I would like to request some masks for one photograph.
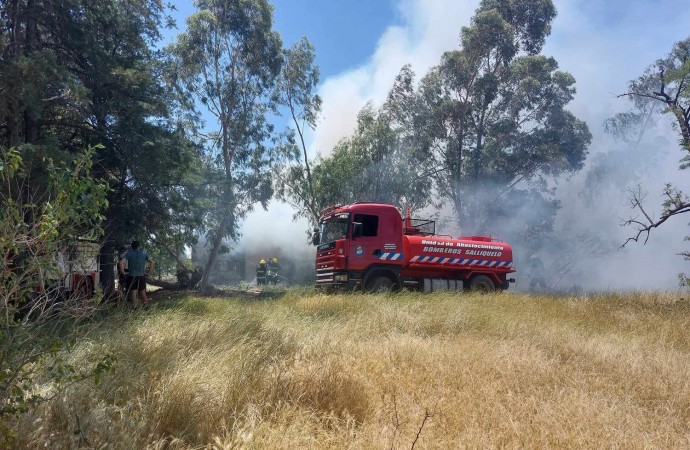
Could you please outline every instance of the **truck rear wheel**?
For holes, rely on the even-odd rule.
[[[388,277],[382,276],[377,276],[367,284],[367,290],[370,292],[377,293],[390,292],[393,288],[393,283]]]
[[[468,290],[475,292],[491,292],[495,290],[495,286],[493,280],[489,277],[485,275],[474,275],[469,281]]]

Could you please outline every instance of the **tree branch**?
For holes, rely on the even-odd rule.
[[[618,248],[623,248],[631,241],[638,242],[644,235],[644,244],[646,244],[650,236],[651,231],[659,226],[672,217],[679,214],[690,212],[690,201],[683,197],[679,191],[673,190],[668,185],[664,193],[668,200],[664,203],[665,207],[663,212],[659,219],[655,220],[645,209],[643,204],[646,194],[643,194],[638,184],[637,191],[629,190],[632,197],[631,202],[633,209],[638,209],[644,217],[643,221],[636,217],[632,217],[622,222],[621,226],[637,225],[637,231],[635,236],[630,237]]]
[[[425,410],[425,412],[423,420],[419,428],[415,438],[411,446],[411,450],[413,450],[419,438],[427,420],[433,416],[434,415],[427,410]]]

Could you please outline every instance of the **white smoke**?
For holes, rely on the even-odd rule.
[[[603,133],[602,121],[614,114],[629,109],[628,101],[615,97],[626,90],[628,81],[642,74],[645,68],[659,58],[666,56],[676,41],[687,37],[690,12],[685,0],[663,0],[651,2],[554,0],[559,13],[543,54],[554,56],[562,69],[575,75],[578,92],[569,109],[588,124],[594,136],[587,165],[582,173],[559,183],[557,193],[563,204],[556,225],[562,233],[590,233],[619,245],[635,230],[620,228],[620,219],[634,214],[627,203],[625,189],[639,182],[649,193],[648,206],[658,212],[663,185],[670,181],[689,190],[687,177],[677,170],[681,153],[674,134],[669,135],[667,142],[630,155],[622,151],[621,164],[610,164],[622,168],[616,183],[596,197],[592,207],[585,205],[580,194],[587,187],[586,172],[597,161],[596,155],[607,155],[620,147]],[[443,52],[458,48],[461,27],[469,24],[479,1],[435,0],[398,0],[397,7],[403,19],[402,25],[389,27],[380,38],[376,49],[369,59],[347,71],[324,80],[319,92],[323,100],[322,119],[310,140],[311,154],[327,155],[339,140],[351,134],[355,126],[357,112],[368,102],[382,104],[401,66],[411,64],[419,79],[432,66],[438,63]],[[608,252],[605,256],[592,257],[561,281],[561,287],[572,281],[586,288],[672,288],[677,285],[676,274],[689,268],[677,254],[684,247],[683,236],[688,233],[687,217],[677,217],[654,231],[647,245],[631,243],[624,250]],[[255,212],[243,226],[243,240],[249,242],[273,238],[299,246],[307,254],[313,254],[304,237],[306,222],[291,223],[290,207],[273,201],[269,210]],[[644,170],[631,170],[628,177],[623,169],[630,166]],[[542,255],[549,266],[549,255]]]
[[[313,152],[328,155],[339,140],[351,134],[355,128],[357,112],[369,101],[380,105],[385,99],[396,76],[405,64],[410,64],[419,78],[431,67],[439,63],[442,52],[457,48],[459,44],[461,27],[468,25],[478,3],[474,1],[461,2],[449,0],[426,1],[418,0],[400,0],[397,6],[404,20],[404,25],[389,27],[380,38],[376,50],[369,60],[350,70],[325,80],[320,88],[320,94],[323,100],[322,119],[316,131],[311,148]]]
[[[585,169],[566,183],[561,183],[557,192],[563,206],[555,223],[558,229],[575,234],[586,231],[619,245],[636,232],[633,228],[621,228],[621,219],[640,215],[630,207],[628,190],[639,184],[648,194],[647,207],[659,217],[662,190],[667,181],[690,190],[686,175],[678,170],[678,162],[682,155],[668,116],[662,118],[658,129],[647,133],[646,143],[636,149],[622,147],[603,133],[603,121],[617,112],[628,110],[631,106],[628,101],[616,96],[626,91],[628,81],[641,75],[648,66],[669,53],[674,43],[687,37],[690,14],[686,2],[671,0],[652,2],[596,2],[568,0],[555,2],[559,13],[544,51],[558,59],[561,69],[572,73],[577,81],[578,93],[569,108],[580,118],[587,122],[594,137]],[[622,250],[613,251],[584,263],[574,272],[583,278],[572,280],[590,288],[673,288],[677,286],[677,273],[690,268],[677,254],[684,246],[683,238],[689,231],[686,217],[678,217],[669,221],[652,233],[647,244],[631,242]],[[609,158],[608,171],[617,184],[606,188],[596,196],[591,204],[584,205],[580,193],[587,188],[586,174],[597,162],[597,158]]]

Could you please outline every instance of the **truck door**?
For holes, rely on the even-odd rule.
[[[383,250],[382,240],[379,231],[380,220],[379,215],[367,214],[355,214],[353,218],[352,239],[351,241],[349,258],[351,270],[363,270],[372,264],[378,263]],[[361,224],[361,235],[355,238],[355,228],[354,224]]]
[[[350,248],[348,253],[350,261],[357,267],[352,270],[357,270],[368,267],[370,264],[377,263],[393,265],[402,265],[403,255],[400,217],[390,213],[385,212],[378,214],[355,214],[352,222],[361,224],[361,235],[352,239]]]

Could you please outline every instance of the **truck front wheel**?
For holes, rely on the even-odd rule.
[[[388,292],[392,290],[393,286],[393,282],[387,277],[383,276],[377,276],[367,284],[367,289],[369,292],[378,293]]]
[[[495,290],[495,286],[493,280],[489,277],[485,275],[474,275],[469,281],[468,290],[476,292],[491,292]]]

